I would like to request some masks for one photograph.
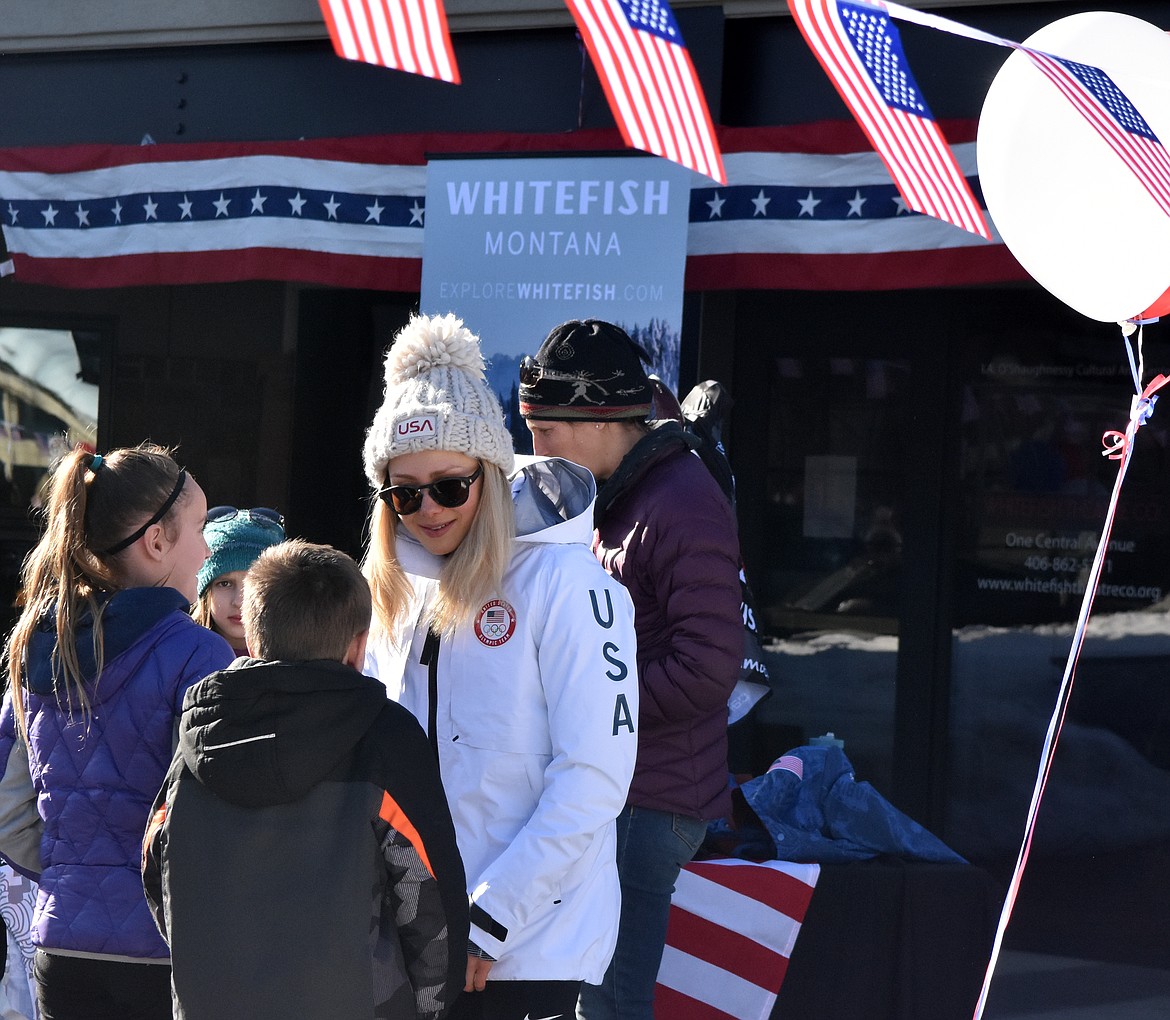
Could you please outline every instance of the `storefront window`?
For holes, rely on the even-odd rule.
[[[0,326],[0,629],[6,634],[15,620],[15,603],[22,560],[37,539],[39,516],[49,472],[65,452],[77,444],[96,449],[100,378],[105,339],[100,332]]]
[[[900,598],[898,578],[902,540],[900,522],[903,491],[897,457],[890,457],[907,425],[909,366],[904,362],[849,358],[785,358],[777,359],[773,368],[768,483],[770,545],[777,551],[764,582],[772,630],[789,631],[845,627],[867,633],[896,633]]]
[[[1119,349],[1101,344],[1095,350],[1055,352],[1030,348],[1028,354],[998,353],[980,362],[966,385],[963,408],[962,475],[966,501],[959,559],[958,624],[1010,624],[1067,622],[1076,618],[1117,473],[1117,463],[1102,456],[1101,438],[1107,430],[1124,430],[1133,386],[1128,365],[1118,359]],[[1170,516],[1166,421],[1155,414],[1141,431],[1103,567],[1095,608],[1099,614],[1153,610],[1170,591],[1170,547],[1165,540]]]
[[[911,428],[910,365],[906,359],[821,356],[778,356],[771,363],[766,523],[768,555],[765,569],[755,582],[770,638],[770,661],[778,674],[777,694],[760,712],[798,723],[807,739],[833,732],[862,778],[889,795],[892,785],[892,740],[899,623],[903,595],[901,579],[903,508],[906,490],[901,451]]]
[[[96,448],[98,409],[100,351],[97,338],[92,334],[58,330],[0,327],[0,510],[25,511],[41,507],[44,483],[49,471],[66,451],[79,444],[92,450]]]
[[[1135,386],[1119,329],[1072,313],[1036,288],[930,294],[854,295],[833,305],[831,330],[823,298],[786,295],[783,304],[745,298],[736,309],[756,355],[736,377],[743,405],[734,436],[750,574],[764,626],[774,694],[755,709],[756,763],[833,731],[856,774],[1005,887],[1017,859],[1046,735],[1072,645],[1074,628],[1119,466],[1102,454],[1102,435],[1126,428]],[[1086,961],[1165,969],[1170,855],[1170,396],[1168,390],[1138,432],[1073,688],[1005,947],[1073,968]],[[1144,379],[1170,370],[1170,321],[1144,330]],[[1102,976],[1101,997],[1123,1000],[1129,989]]]
[[[1047,728],[1073,640],[1073,632],[1119,464],[1101,455],[1103,433],[1125,429],[1134,385],[1119,334],[1100,323],[1086,323],[1080,337],[1066,330],[1029,334],[1026,344],[985,342],[971,351],[963,369],[959,472],[963,502],[956,554],[947,838],[960,852],[1006,875],[1017,854]],[[1154,931],[1170,847],[1170,416],[1157,409],[1137,436],[1045,799],[1008,945],[1089,958],[1164,966],[1165,939]],[[1146,340],[1147,376],[1170,365],[1167,344]],[[1094,925],[1073,924],[1069,906],[1075,898],[1079,917],[1093,917]],[[1099,931],[1115,933],[1103,951]]]

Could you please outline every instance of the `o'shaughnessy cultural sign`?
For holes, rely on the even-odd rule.
[[[688,214],[693,173],[663,159],[636,156],[580,157],[441,159],[428,162],[420,310],[429,314],[456,313],[481,338],[490,376],[522,449],[528,437],[515,412],[519,359],[534,352],[553,326],[572,318],[603,318],[623,326],[651,355],[653,372],[677,390]]]

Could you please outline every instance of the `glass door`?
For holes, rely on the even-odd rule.
[[[947,835],[959,851],[1006,875],[1016,856],[1041,753],[1117,472],[1117,463],[1102,456],[1104,432],[1125,429],[1134,385],[1118,329],[1106,324],[1060,319],[1020,335],[985,336],[970,345],[961,357],[962,417],[958,455],[964,500],[956,547]],[[1170,906],[1164,878],[1170,857],[1170,418],[1163,404],[1138,432],[1112,534],[1015,917],[1009,932],[1009,945],[1071,957],[1167,967],[1170,943],[1163,917]],[[1170,350],[1161,324],[1146,330],[1145,359],[1150,375],[1170,369]]]

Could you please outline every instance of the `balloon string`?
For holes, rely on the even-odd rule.
[[[1087,582],[1056,702],[1047,730],[1019,853],[1008,887],[973,1020],[982,1020],[992,978],[1001,952],[1004,936],[1016,902],[1024,870],[1030,854],[1039,807],[1046,789],[1057,745],[1073,688],[1075,673],[1110,539],[1122,486],[1131,457],[1133,440],[1138,428],[1148,421],[1157,398],[1156,392],[1170,381],[1170,377],[1160,374],[1143,389],[1138,385],[1138,391],[1131,401],[1130,419],[1122,439],[1120,451],[1112,458],[1120,461],[1104,525]],[[1107,438],[1121,433],[1105,433]]]
[[[1123,338],[1132,376],[1134,383],[1134,389],[1136,393],[1140,393],[1142,388],[1141,385],[1142,371],[1136,364],[1132,345],[1128,336],[1123,332]],[[1139,341],[1139,349],[1141,344],[1141,329],[1139,325],[1138,335]]]

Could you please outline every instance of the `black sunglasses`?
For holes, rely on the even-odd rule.
[[[537,363],[533,357],[526,355],[521,361],[518,372],[519,380],[522,385],[530,387],[534,386],[542,379],[547,379],[566,382],[575,382],[590,381],[579,375],[562,372]]]
[[[379,491],[378,495],[382,500],[390,505],[399,516],[409,516],[421,509],[423,492],[428,493],[434,502],[443,508],[456,508],[465,504],[469,497],[472,484],[483,474],[483,466],[479,464],[475,472],[468,476],[443,478],[422,486],[400,485],[385,485]]]
[[[249,509],[242,509],[225,505],[213,507],[208,511],[206,517],[206,523],[210,524],[228,521],[242,515],[259,522],[274,524],[283,528],[284,518],[278,511],[265,507],[260,507]]]
[[[519,368],[519,379],[521,384],[527,386],[534,386],[541,379],[543,372],[542,367],[530,356],[526,355],[522,359]]]

